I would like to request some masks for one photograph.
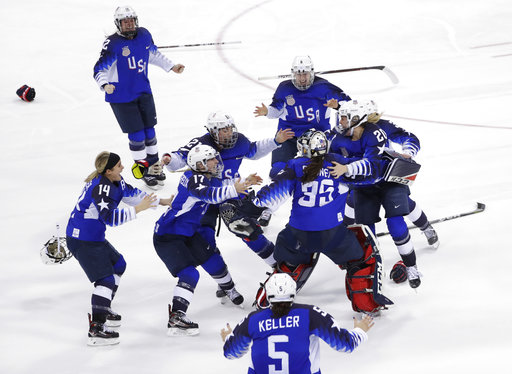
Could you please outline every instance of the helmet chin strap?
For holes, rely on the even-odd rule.
[[[355,128],[359,126],[367,116],[366,113],[365,115],[361,117],[361,118],[357,123],[353,124],[352,124],[346,129],[344,131],[343,135],[346,136],[353,136],[353,135]]]

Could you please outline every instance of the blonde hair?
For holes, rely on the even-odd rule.
[[[370,113],[367,117],[367,122],[373,123],[377,123],[380,119],[382,115],[382,113],[378,114],[380,113],[373,112],[375,113]]]
[[[92,180],[98,176],[101,172],[103,172],[107,164],[110,154],[110,152],[104,151],[97,155],[95,162],[95,166],[96,170],[91,173],[85,180],[86,184]]]

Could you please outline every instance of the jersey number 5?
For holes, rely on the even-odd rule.
[[[287,343],[289,340],[288,336],[284,335],[272,335],[268,337],[268,354],[270,358],[275,359],[281,360],[281,370],[277,370],[275,365],[269,365],[269,374],[289,374],[289,360],[288,353],[281,351],[276,351],[276,343]]]

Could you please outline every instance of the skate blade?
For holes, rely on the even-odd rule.
[[[115,345],[120,343],[119,338],[107,338],[109,339],[101,338],[96,338],[90,337],[88,340],[87,345],[90,346],[100,346]]]
[[[199,329],[197,328],[186,329],[174,328],[168,328],[167,335],[170,336],[194,336],[199,334]]]
[[[431,245],[429,246],[434,249],[438,249],[439,245],[440,247],[440,242],[438,239],[438,241],[434,243]]]

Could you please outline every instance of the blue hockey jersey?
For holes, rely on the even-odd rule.
[[[330,174],[328,166],[332,166],[331,161],[344,162],[343,158],[333,154],[328,154],[324,159],[324,165],[315,181],[303,184],[300,179],[303,175],[303,169],[310,162],[310,158],[300,157],[290,160],[282,171],[278,174],[270,185],[261,188],[253,201],[256,206],[269,208],[274,211],[291,196],[293,196],[292,208],[289,221],[289,225],[297,229],[305,231],[316,231],[327,230],[337,226],[342,222],[347,193],[349,189],[347,185],[348,180],[344,178],[335,179]]]
[[[301,136],[306,130],[314,128],[321,131],[325,131],[330,129],[329,117],[330,111],[324,104],[331,99],[336,99],[339,101],[349,101],[350,97],[343,92],[343,90],[324,79],[316,76],[313,83],[309,89],[302,91],[296,88],[290,79],[280,83],[274,94],[272,102],[269,109],[269,118],[278,118],[273,116],[275,111],[279,118],[278,129],[292,129],[297,137]]]
[[[94,67],[94,78],[100,87],[109,83],[114,85],[116,90],[111,94],[105,94],[105,99],[107,102],[118,103],[131,102],[144,93],[152,94],[148,77],[148,64],[153,64],[159,66],[166,71],[170,71],[174,64],[158,51],[150,33],[146,28],[138,27],[136,38],[128,39],[116,33],[109,36],[104,42],[100,57]]]
[[[420,149],[420,142],[418,138],[413,134],[396,125],[392,122],[381,118],[376,124],[386,133],[388,140],[394,143],[399,144],[402,148],[402,153],[403,153],[412,157],[416,156]]]
[[[238,135],[238,139],[234,147],[227,149],[220,149],[217,145],[212,137],[208,133],[202,136],[194,138],[186,145],[182,147],[177,151],[172,153],[171,157],[171,162],[169,166],[172,170],[176,170],[185,166],[188,153],[193,147],[199,144],[209,145],[218,151],[223,161],[224,166],[223,179],[230,179],[239,178],[239,170],[242,160],[246,158],[255,160],[263,157],[279,146],[273,138],[252,142],[240,132]]]
[[[350,331],[339,327],[333,317],[316,306],[301,304],[294,304],[288,314],[278,319],[272,318],[272,311],[268,309],[252,312],[241,322],[235,328],[224,344],[224,356],[230,359],[241,357],[248,351],[252,342],[251,355],[252,361],[248,373],[254,374],[285,373],[303,374],[320,373],[319,338],[323,340],[330,346],[337,351],[350,353],[363,342],[367,340],[367,335],[361,328],[355,328]]]
[[[345,163],[348,169],[347,177],[358,177],[373,178],[376,183],[382,179],[387,165],[389,161],[382,158],[383,152],[389,148],[389,144],[386,132],[375,124],[370,123],[366,123],[361,138],[357,140],[352,140],[351,137],[344,136],[333,131],[330,132],[331,138],[333,134],[334,136],[331,141],[330,151],[342,155],[345,159]]]
[[[203,174],[191,171],[187,171],[181,177],[175,197],[170,208],[160,217],[155,226],[155,235],[173,234],[191,237],[200,226],[200,222],[209,204],[219,204],[231,198],[235,198],[239,195],[232,183],[223,186],[221,180],[216,178],[209,179]]]
[[[136,214],[134,206],[140,203],[147,194],[144,192],[128,184],[122,179],[118,182],[111,182],[106,176],[100,175],[86,184],[69,219],[66,231],[66,235],[80,240],[89,241],[104,241],[105,237],[106,225],[113,226],[118,226],[136,218]],[[118,206],[121,201],[131,206],[124,208],[119,208]]]

